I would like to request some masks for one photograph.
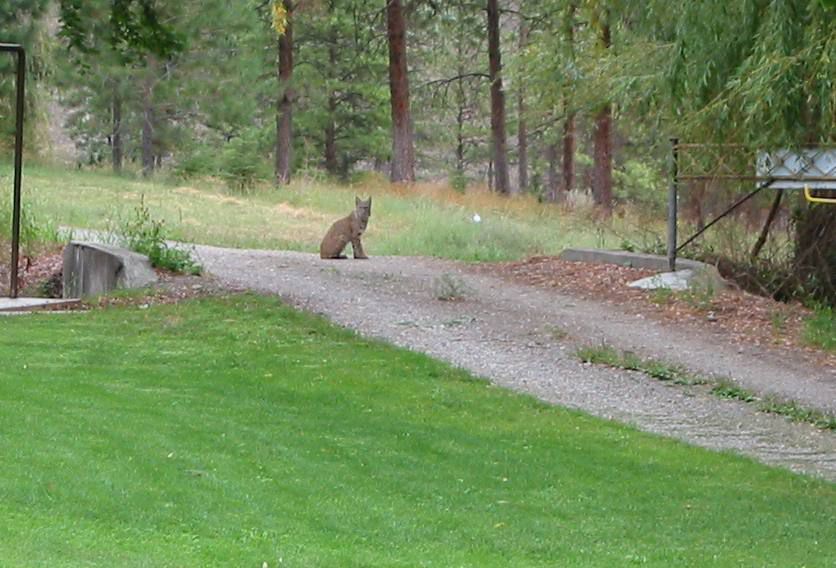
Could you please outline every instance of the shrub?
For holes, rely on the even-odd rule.
[[[156,267],[170,270],[174,272],[192,274],[201,274],[202,268],[192,257],[190,251],[172,247],[167,244],[165,230],[163,221],[153,219],[148,208],[145,204],[143,195],[139,205],[134,209],[133,217],[122,225],[121,234],[125,245],[132,250],[148,256],[152,265]]]
[[[220,162],[220,175],[230,189],[241,191],[246,191],[252,189],[258,180],[266,177],[265,163],[259,151],[259,144],[257,138],[252,135],[245,135],[233,139],[227,143],[222,152]]]

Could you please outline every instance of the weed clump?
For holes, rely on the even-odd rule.
[[[165,269],[175,272],[196,275],[202,272],[202,266],[194,260],[191,253],[187,250],[168,246],[165,228],[163,220],[154,220],[142,197],[139,205],[133,210],[133,216],[123,223],[120,233],[125,246],[134,251],[147,256],[154,267]]]

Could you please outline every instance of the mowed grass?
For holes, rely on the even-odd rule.
[[[556,206],[538,203],[533,197],[505,198],[478,189],[463,195],[442,184],[419,184],[410,188],[399,188],[373,177],[352,186],[299,179],[289,186],[277,189],[267,183],[248,193],[233,192],[216,180],[202,179],[185,182],[144,180],[95,172],[60,169],[32,164],[25,167],[24,190],[26,205],[57,225],[102,229],[114,228],[144,199],[155,219],[164,219],[172,238],[184,241],[245,248],[286,249],[314,252],[330,224],[353,209],[355,195],[372,195],[374,199],[371,222],[365,240],[371,255],[422,255],[481,261],[518,259],[537,254],[556,254],[567,246],[619,246],[621,235],[634,231],[635,220],[617,218],[608,224],[594,221],[588,212],[570,214]],[[11,182],[11,167],[0,164],[0,183]],[[481,216],[481,223],[473,223],[473,214]]]
[[[737,456],[706,451],[555,407],[493,387],[425,356],[356,337],[263,297],[237,296],[147,308],[113,308],[84,314],[19,317],[2,320],[0,382],[0,559],[8,566],[506,566],[832,566],[836,560],[836,491],[834,485],[763,466]]]

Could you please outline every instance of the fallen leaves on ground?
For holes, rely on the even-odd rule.
[[[679,292],[643,290],[627,287],[630,282],[656,274],[654,270],[634,268],[614,265],[566,261],[551,256],[537,256],[518,262],[494,263],[477,265],[476,269],[520,283],[555,290],[588,300],[601,301],[614,305],[627,312],[644,314],[668,325],[687,327],[716,335],[735,344],[753,346],[796,353],[813,363],[836,368],[836,356],[802,343],[804,320],[811,315],[811,311],[798,303],[785,304],[766,297],[756,296],[731,287],[717,292]]]

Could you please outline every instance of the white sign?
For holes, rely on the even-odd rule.
[[[803,189],[806,185],[812,189],[836,189],[836,149],[831,148],[825,149],[811,148],[795,152],[784,149],[771,152],[759,152],[756,161],[756,173],[759,177],[775,179],[768,187],[776,189]],[[816,178],[835,178],[830,181],[816,180]]]

